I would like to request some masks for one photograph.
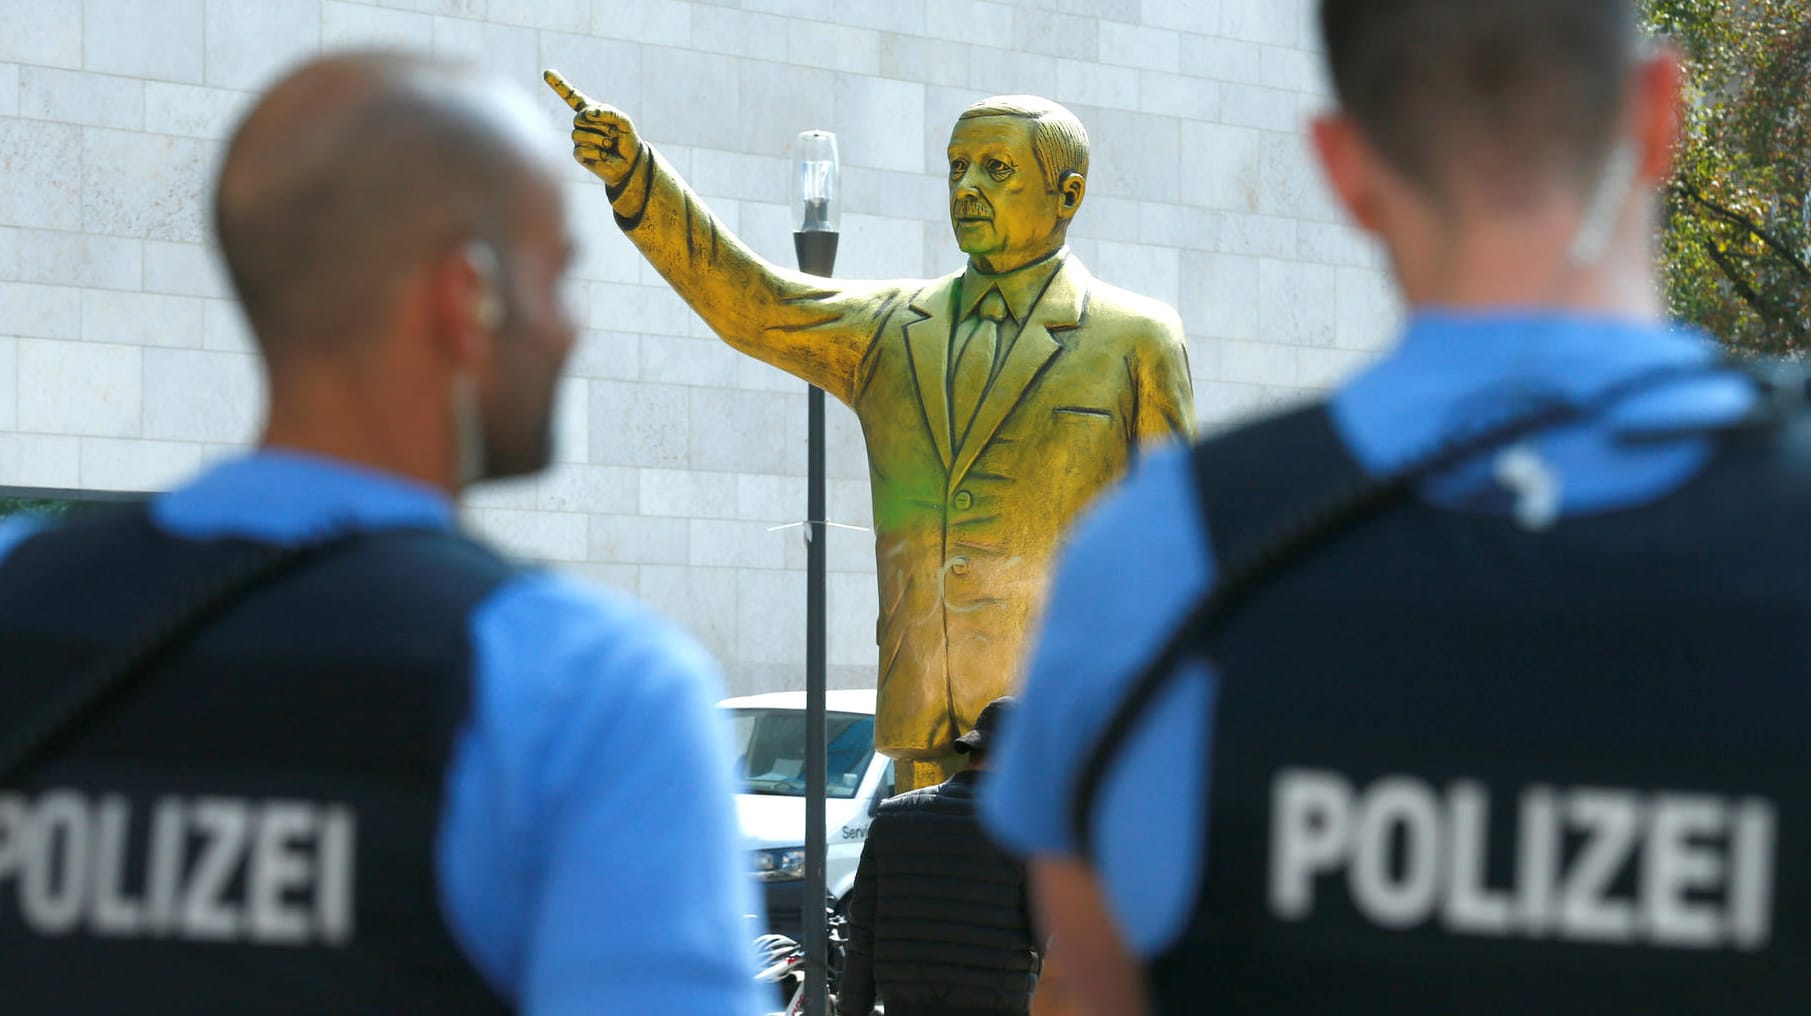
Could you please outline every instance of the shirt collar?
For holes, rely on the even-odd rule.
[[[971,260],[963,274],[960,292],[961,302],[959,320],[969,318],[989,289],[999,289],[1015,322],[1022,325],[1030,311],[1066,260],[1069,249],[1065,246],[1049,255],[1007,273],[991,274],[980,271]]]
[[[1507,310],[1480,313],[1429,309],[1413,317],[1396,349],[1337,393],[1331,408],[1354,453],[1372,470],[1392,468],[1409,455],[1430,449],[1456,430],[1504,420],[1535,402],[1556,399],[1580,406],[1620,383],[1646,373],[1711,364],[1717,353],[1702,333],[1661,322],[1595,317],[1553,310]],[[1736,378],[1723,378],[1716,384],[1691,386],[1688,400],[1664,388],[1610,408],[1608,418],[1614,423],[1698,422],[1740,409],[1744,387]]]
[[[193,539],[240,537],[279,543],[296,543],[349,531],[402,528],[453,529],[455,516],[452,503],[442,492],[413,480],[339,460],[288,450],[264,449],[214,467],[186,485],[152,500],[151,516],[164,530]]]

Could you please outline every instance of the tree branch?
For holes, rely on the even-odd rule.
[[[1766,298],[1741,275],[1739,269],[1713,241],[1706,239],[1704,245],[1706,252],[1719,268],[1746,305],[1754,312],[1764,325],[1782,327],[1790,334],[1801,341],[1807,338],[1804,329],[1774,308],[1768,306]]]
[[[1749,232],[1789,263],[1806,281],[1811,281],[1811,265],[1751,218],[1720,204],[1707,196],[1697,186],[1685,181],[1677,181],[1671,186],[1671,190],[1699,204],[1723,221]]]

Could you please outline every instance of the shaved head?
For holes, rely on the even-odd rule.
[[[534,114],[525,97],[493,87],[463,68],[417,58],[374,53],[333,56],[307,63],[272,88],[237,127],[225,160],[214,199],[215,226],[227,267],[263,352],[272,359],[310,350],[332,350],[383,326],[399,286],[411,273],[457,244],[480,239],[500,258],[512,251],[513,211],[529,180],[546,172],[533,130]]]
[[[1513,188],[1554,171],[1581,185],[1591,179],[1611,144],[1617,117],[1627,99],[1629,73],[1637,61],[1638,22],[1634,0],[1321,0],[1320,23],[1331,76],[1341,103],[1395,169],[1431,189],[1439,190],[1456,177],[1490,180]]]

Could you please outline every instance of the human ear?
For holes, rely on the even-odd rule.
[[[427,287],[432,304],[432,316],[443,352],[458,369],[472,368],[488,357],[492,339],[504,316],[499,263],[494,251],[487,245],[476,241],[453,249],[432,263]]]
[[[1683,129],[1685,68],[1679,50],[1671,44],[1660,44],[1641,62],[1636,71],[1632,90],[1635,143],[1639,146],[1640,159],[1639,178],[1648,183],[1657,184],[1671,176],[1675,152]]]
[[[1086,191],[1086,180],[1080,173],[1070,172],[1059,181],[1057,188],[1058,201],[1057,208],[1058,217],[1064,219],[1072,217],[1080,207]]]
[[[1372,234],[1380,233],[1382,220],[1378,199],[1378,158],[1355,122],[1347,115],[1335,112],[1317,117],[1311,125],[1311,139],[1328,185],[1342,205],[1360,227]]]

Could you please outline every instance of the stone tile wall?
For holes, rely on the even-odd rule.
[[[946,222],[941,151],[958,110],[989,93],[1040,92],[1072,107],[1095,140],[1089,193],[1071,245],[1099,277],[1177,305],[1188,328],[1199,413],[1210,425],[1323,388],[1360,366],[1389,336],[1396,309],[1374,252],[1339,220],[1313,172],[1300,125],[1326,99],[1313,46],[1312,0],[339,0],[0,0],[0,487],[153,491],[246,444],[263,413],[258,369],[208,243],[204,203],[225,136],[255,90],[292,62],[326,47],[392,45],[474,60],[534,91],[547,113],[551,144],[564,148],[565,109],[538,84],[542,66],[558,66],[589,92],[622,106],[742,238],[771,259],[790,264],[790,148],[798,130],[827,127],[840,135],[846,198],[839,276],[939,275],[960,265]],[[609,226],[602,187],[573,166],[569,191],[577,215],[598,228],[571,289],[588,329],[562,390],[560,467],[538,480],[483,488],[467,500],[472,523],[514,549],[644,597],[682,620],[720,657],[738,691],[802,684],[804,549],[798,529],[775,529],[803,515],[806,454],[803,385],[720,345]],[[835,530],[830,540],[831,678],[842,686],[874,679],[872,546],[863,533]],[[857,526],[870,522],[864,453],[852,413],[833,405],[830,424],[831,518]]]

